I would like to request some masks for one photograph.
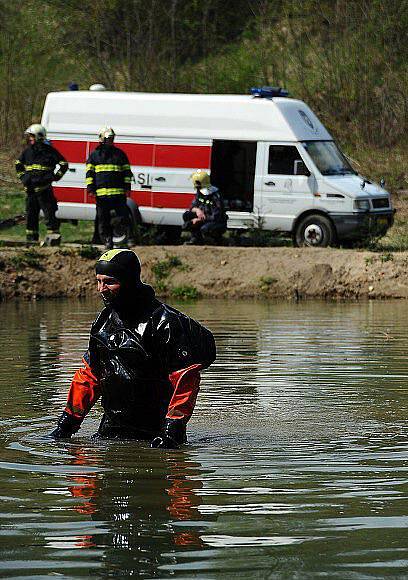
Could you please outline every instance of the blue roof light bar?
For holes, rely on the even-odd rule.
[[[266,86],[262,87],[253,87],[249,90],[254,97],[263,98],[284,97],[287,97],[289,93],[287,90],[280,87],[271,87]]]

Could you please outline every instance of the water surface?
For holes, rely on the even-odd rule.
[[[69,383],[87,345],[89,327],[100,305],[93,301],[1,304],[0,403],[1,489],[0,576],[10,578],[86,577],[205,578],[408,578],[406,381],[407,377],[408,309],[407,302],[372,302],[360,303],[205,301],[178,306],[206,324],[216,335],[219,358],[204,375],[195,414],[189,424],[189,445],[178,451],[150,450],[145,442],[92,442],[102,412],[97,404],[76,436],[69,442],[54,442],[47,438],[65,403]]]

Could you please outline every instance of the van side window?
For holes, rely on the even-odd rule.
[[[295,161],[301,161],[302,159],[296,147],[295,146],[277,145],[271,145],[269,148],[268,174],[272,174],[295,175]]]

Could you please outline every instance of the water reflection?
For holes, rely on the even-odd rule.
[[[129,576],[140,574],[155,575],[163,557],[163,550],[172,551],[175,547],[200,549],[203,545],[199,528],[185,529],[176,527],[180,523],[201,520],[197,507],[200,503],[199,492],[202,487],[200,464],[191,460],[187,451],[178,451],[171,453],[158,453],[152,459],[151,450],[140,444],[133,442],[111,444],[92,448],[73,445],[70,464],[89,467],[102,464],[110,467],[108,471],[69,476],[66,489],[74,500],[71,510],[99,524],[95,535],[88,533],[84,535],[66,538],[54,537],[47,545],[57,548],[78,547],[86,549],[103,545],[104,549],[103,569],[106,576],[120,569],[122,575]],[[101,522],[108,531],[101,536],[99,526]]]
[[[97,427],[101,410],[94,409],[79,433],[71,442],[52,442],[46,437],[65,403],[68,385],[87,345],[89,326],[100,306],[99,302],[57,302],[1,305],[0,401],[1,489],[0,576],[38,578],[57,573],[65,577],[221,577],[360,578],[404,577],[407,565],[407,539],[406,486],[407,482],[406,361],[408,309],[406,303],[269,303],[209,301],[182,306],[189,314],[205,322],[216,335],[219,351],[217,362],[205,373],[196,409],[189,427],[190,445],[181,451],[152,451],[142,442],[94,442],[90,437]]]

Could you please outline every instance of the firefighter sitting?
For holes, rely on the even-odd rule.
[[[200,383],[200,370],[209,366],[215,359],[215,344],[212,332],[184,314],[157,300],[153,288],[140,281],[140,263],[135,253],[127,249],[114,249],[103,253],[96,264],[96,275],[99,292],[106,306],[92,325],[88,351],[84,354],[83,367],[75,373],[69,392],[67,404],[51,436],[57,439],[68,438],[78,430],[84,418],[101,395],[104,412],[96,437],[103,438],[149,440],[152,447],[175,448],[186,442],[186,425],[193,411]]]
[[[196,190],[196,195],[191,205],[190,209],[183,213],[183,218],[184,222],[183,229],[191,232],[191,237],[187,244],[219,244],[223,235],[227,228],[227,217],[222,198],[217,187],[211,185],[210,178],[207,172],[202,170],[198,170],[192,174],[191,179]]]
[[[86,167],[86,181],[88,193],[96,197],[96,218],[99,236],[106,249],[113,249],[113,243],[114,227],[118,234],[122,236],[121,244],[126,245],[128,232],[130,224],[126,198],[130,194],[132,174],[127,156],[122,150],[113,145],[115,133],[111,127],[103,127],[99,133],[99,145],[89,156]]]
[[[64,157],[52,146],[46,142],[46,130],[41,124],[33,124],[24,131],[28,145],[21,154],[15,164],[17,174],[23,184],[27,194],[26,205],[26,236],[27,242],[37,242],[39,238],[39,212],[43,211],[47,228],[48,239],[53,239],[53,243],[58,244],[60,240],[59,229],[60,224],[55,215],[58,208],[51,182],[60,180],[68,169],[68,164]],[[59,168],[55,171],[58,164]]]

